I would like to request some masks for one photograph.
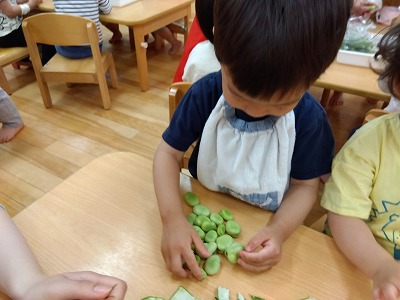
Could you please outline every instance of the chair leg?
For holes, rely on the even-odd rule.
[[[4,72],[3,67],[1,67],[0,70],[0,85],[7,94],[11,95],[12,93],[12,89]]]
[[[108,110],[109,109],[111,108],[111,105],[109,92],[106,78],[104,73],[102,76],[98,76],[98,81],[101,95],[104,109]]]
[[[37,81],[37,83],[39,87],[39,89],[41,93],[43,102],[45,107],[47,108],[51,108],[52,106],[52,102],[49,90],[47,83],[37,76],[36,75]]]

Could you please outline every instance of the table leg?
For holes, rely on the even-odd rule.
[[[135,50],[135,46],[134,35],[133,28],[129,26],[128,27],[129,35],[130,47],[133,52]]]
[[[134,26],[133,29],[135,45],[136,56],[138,68],[138,74],[140,85],[141,91],[145,91],[149,88],[148,67],[147,62],[146,47],[142,47],[142,43],[146,42],[145,41],[144,39],[145,35],[144,32],[143,27],[139,26]]]
[[[323,107],[326,107],[328,103],[330,94],[330,90],[328,89],[324,89],[322,94],[320,102]]]
[[[184,34],[184,43],[186,44],[187,39],[189,30],[189,17],[191,12],[191,8],[190,5],[188,9],[188,13],[184,18],[184,24],[187,29],[185,33]]]

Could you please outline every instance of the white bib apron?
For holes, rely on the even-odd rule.
[[[210,190],[224,192],[249,203],[267,210],[276,211],[280,204],[289,184],[292,157],[294,149],[295,135],[295,119],[293,111],[281,117],[271,116],[259,121],[249,122],[236,118],[234,108],[230,106],[222,95],[209,117],[205,125],[201,139],[197,165],[197,173],[199,181]]]

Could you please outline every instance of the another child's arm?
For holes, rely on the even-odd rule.
[[[308,180],[298,180],[292,179],[288,190],[279,208],[273,217],[272,222],[257,233],[248,243],[245,251],[240,251],[240,258],[238,262],[245,269],[256,272],[261,272],[269,269],[275,265],[280,261],[282,253],[282,245],[289,236],[295,231],[298,226],[302,224],[317,199],[319,182],[319,178]]]
[[[91,272],[82,272],[66,273],[54,276],[46,276],[42,271],[24,238],[6,212],[0,206],[0,290],[4,292],[13,299],[36,300],[56,300],[79,299],[123,299],[126,292],[126,283],[116,278],[102,275]]]
[[[112,8],[111,4],[109,0],[100,0],[99,3],[99,9],[100,13],[105,14],[109,14],[111,12]]]
[[[153,173],[155,190],[163,226],[163,233],[161,250],[168,269],[174,274],[183,277],[187,277],[190,272],[182,267],[185,262],[197,279],[202,279],[202,274],[194,256],[191,246],[193,244],[204,257],[210,256],[201,239],[193,227],[188,221],[183,210],[182,201],[182,196],[180,190],[180,168],[179,163],[183,156],[183,152],[177,150],[168,145],[165,141],[162,141],[157,150],[154,158]]]
[[[6,16],[10,18],[14,18],[18,16],[21,16],[22,12],[21,6],[17,5],[13,5],[7,0],[1,0],[0,3],[0,11],[2,11]],[[20,0],[22,1],[17,1],[18,4],[23,4],[25,3],[29,5],[30,10],[34,9],[36,7],[41,3],[42,3],[42,0]]]
[[[341,250],[349,259],[353,263],[361,270],[373,279],[373,295],[375,300],[396,300],[400,295],[400,264],[383,248],[378,244],[366,223],[360,219],[342,216],[328,211],[328,217],[329,227],[336,243]]]
[[[355,0],[353,3],[352,12],[351,10],[352,14],[353,14],[357,16],[362,16],[366,18],[370,17],[371,14],[380,8],[381,7],[376,4],[376,1]]]

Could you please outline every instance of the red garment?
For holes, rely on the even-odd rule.
[[[208,40],[207,39],[200,28],[197,17],[195,16],[192,23],[191,27],[189,31],[187,40],[184,47],[183,53],[178,66],[174,77],[173,82],[183,82],[182,78],[184,70],[184,68],[188,59],[190,53],[195,46],[199,43],[203,41]]]

